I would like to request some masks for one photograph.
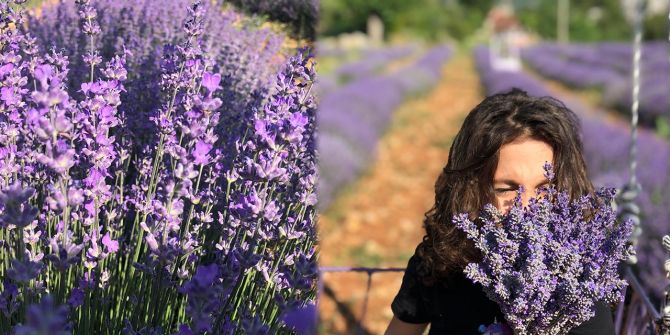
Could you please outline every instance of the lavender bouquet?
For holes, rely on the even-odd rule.
[[[23,12],[8,1],[0,0],[0,279],[0,333],[31,334],[263,334],[289,332],[284,315],[314,299],[316,274],[314,219],[316,199],[315,102],[310,90],[315,78],[311,54],[301,50],[287,61],[271,82],[272,86],[253,89],[253,103],[231,104],[224,88],[234,82],[225,78],[237,75],[222,66],[203,38],[206,18],[220,13],[197,0],[189,7],[178,43],[162,45],[158,72],[145,77],[132,72],[133,48],[120,47],[121,52],[108,58],[97,51],[97,41],[107,39],[97,22],[98,12],[89,0],[76,0],[83,45],[69,46],[78,50],[84,69],[71,70],[70,58],[61,50],[41,51],[35,39],[27,32]],[[150,136],[136,136],[140,128],[130,126],[128,121],[139,106],[152,109],[146,112]],[[156,87],[153,104],[132,100],[142,98],[147,92],[127,92],[138,87]],[[157,82],[124,86],[128,79],[157,78]]]
[[[520,198],[521,190],[508,214],[502,215],[492,204],[486,205],[478,220],[471,221],[466,214],[455,215],[452,222],[472,240],[482,256],[481,262],[468,264],[464,271],[468,278],[482,285],[488,297],[498,304],[507,321],[517,334],[565,334],[571,329],[595,315],[595,301],[617,302],[621,300],[622,290],[627,283],[618,276],[617,267],[627,254],[626,243],[632,232],[632,221],[618,222],[611,203],[615,194],[614,189],[605,188],[571,201],[570,196],[551,185],[544,188],[542,197],[531,199],[526,209],[522,207]],[[546,164],[544,176],[553,181],[551,166]]]

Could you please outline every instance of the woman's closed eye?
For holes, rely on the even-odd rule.
[[[507,194],[511,192],[517,192],[519,188],[517,187],[502,187],[500,188],[495,188],[494,190],[496,194]],[[546,185],[540,185],[542,186],[538,186],[535,190],[535,194],[538,195],[544,194],[546,191]]]

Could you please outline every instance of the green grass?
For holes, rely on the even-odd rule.
[[[357,266],[370,267],[376,267],[380,265],[384,259],[383,256],[369,250],[366,245],[362,245],[351,248],[349,251],[350,256],[354,261]]]
[[[42,0],[30,0],[26,2],[26,7],[31,8],[37,7],[39,5],[44,1]]]

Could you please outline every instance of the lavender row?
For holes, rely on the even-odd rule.
[[[319,147],[320,155],[319,208],[324,209],[332,200],[336,190],[351,182],[374,157],[376,145],[390,121],[392,114],[407,97],[425,90],[433,86],[439,81],[442,66],[452,53],[450,46],[438,46],[430,50],[413,64],[393,73],[360,79],[350,83],[321,97],[319,107]]]
[[[626,114],[630,109],[632,99],[630,94],[632,85],[632,49],[629,44],[615,43],[581,44],[562,45],[546,43],[524,51],[523,56],[525,61],[543,75],[578,88],[587,88],[596,87],[602,89],[603,95],[603,104],[618,109]],[[648,42],[643,45],[641,62],[640,119],[644,125],[653,127],[658,117],[670,118],[670,99],[666,96],[670,86],[670,57],[667,42]]]
[[[345,63],[336,68],[333,74],[321,74],[316,90],[317,96],[325,96],[338,87],[354,81],[379,74],[384,71],[390,62],[410,56],[416,52],[416,46],[412,45],[407,45],[403,46],[398,46],[386,47],[378,49],[371,49],[363,52],[362,59],[351,62]],[[323,56],[318,55],[317,57],[344,57],[345,50],[341,49],[336,50],[342,50],[343,54],[330,56],[327,54]]]
[[[638,140],[638,165],[637,174],[642,190],[635,202],[641,207],[643,231],[638,248],[639,264],[637,269],[650,294],[658,300],[666,283],[662,265],[664,260],[664,252],[661,246],[660,237],[670,232],[667,222],[670,218],[670,145],[649,131],[640,130]],[[582,123],[582,133],[586,160],[590,178],[599,186],[622,187],[628,179],[628,150],[630,139],[630,133],[626,124],[608,122],[603,119],[593,115],[585,105],[575,100],[564,100],[559,97],[567,106],[580,116]],[[487,48],[479,47],[473,52],[486,94],[493,94],[516,87],[520,88],[535,96],[550,96],[550,93],[542,83],[521,72],[497,72],[490,67]]]
[[[240,31],[237,15],[210,1],[88,1],[64,2],[46,9],[44,21],[34,18],[28,23],[22,10],[15,9],[24,1],[0,2],[0,279],[0,332],[20,334],[50,333],[157,334],[266,334],[290,331],[282,318],[314,299],[317,274],[315,248],[316,110],[311,88],[316,77],[311,54],[302,50],[273,67],[275,57],[274,34],[246,26]],[[51,40],[58,42],[56,49],[44,50]]]
[[[354,62],[344,64],[338,67],[335,72],[338,82],[346,82],[353,81],[377,74],[385,68],[390,62],[407,57],[416,52],[416,46],[412,45],[404,45],[402,46],[396,46],[367,50],[363,52],[362,59]]]

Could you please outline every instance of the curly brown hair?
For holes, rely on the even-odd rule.
[[[435,205],[426,212],[423,225],[427,232],[416,251],[420,259],[418,273],[425,285],[432,285],[436,283],[446,284],[456,271],[461,271],[470,262],[477,262],[481,257],[472,243],[452,222],[453,214],[468,213],[473,221],[486,203],[494,203],[493,176],[497,167],[500,147],[522,136],[529,136],[552,146],[555,177],[554,182],[558,188],[565,190],[574,198],[593,191],[593,186],[587,176],[578,117],[560,101],[550,97],[531,97],[525,91],[515,88],[510,91],[487,97],[468,114],[450,149],[448,161],[435,185]]]

